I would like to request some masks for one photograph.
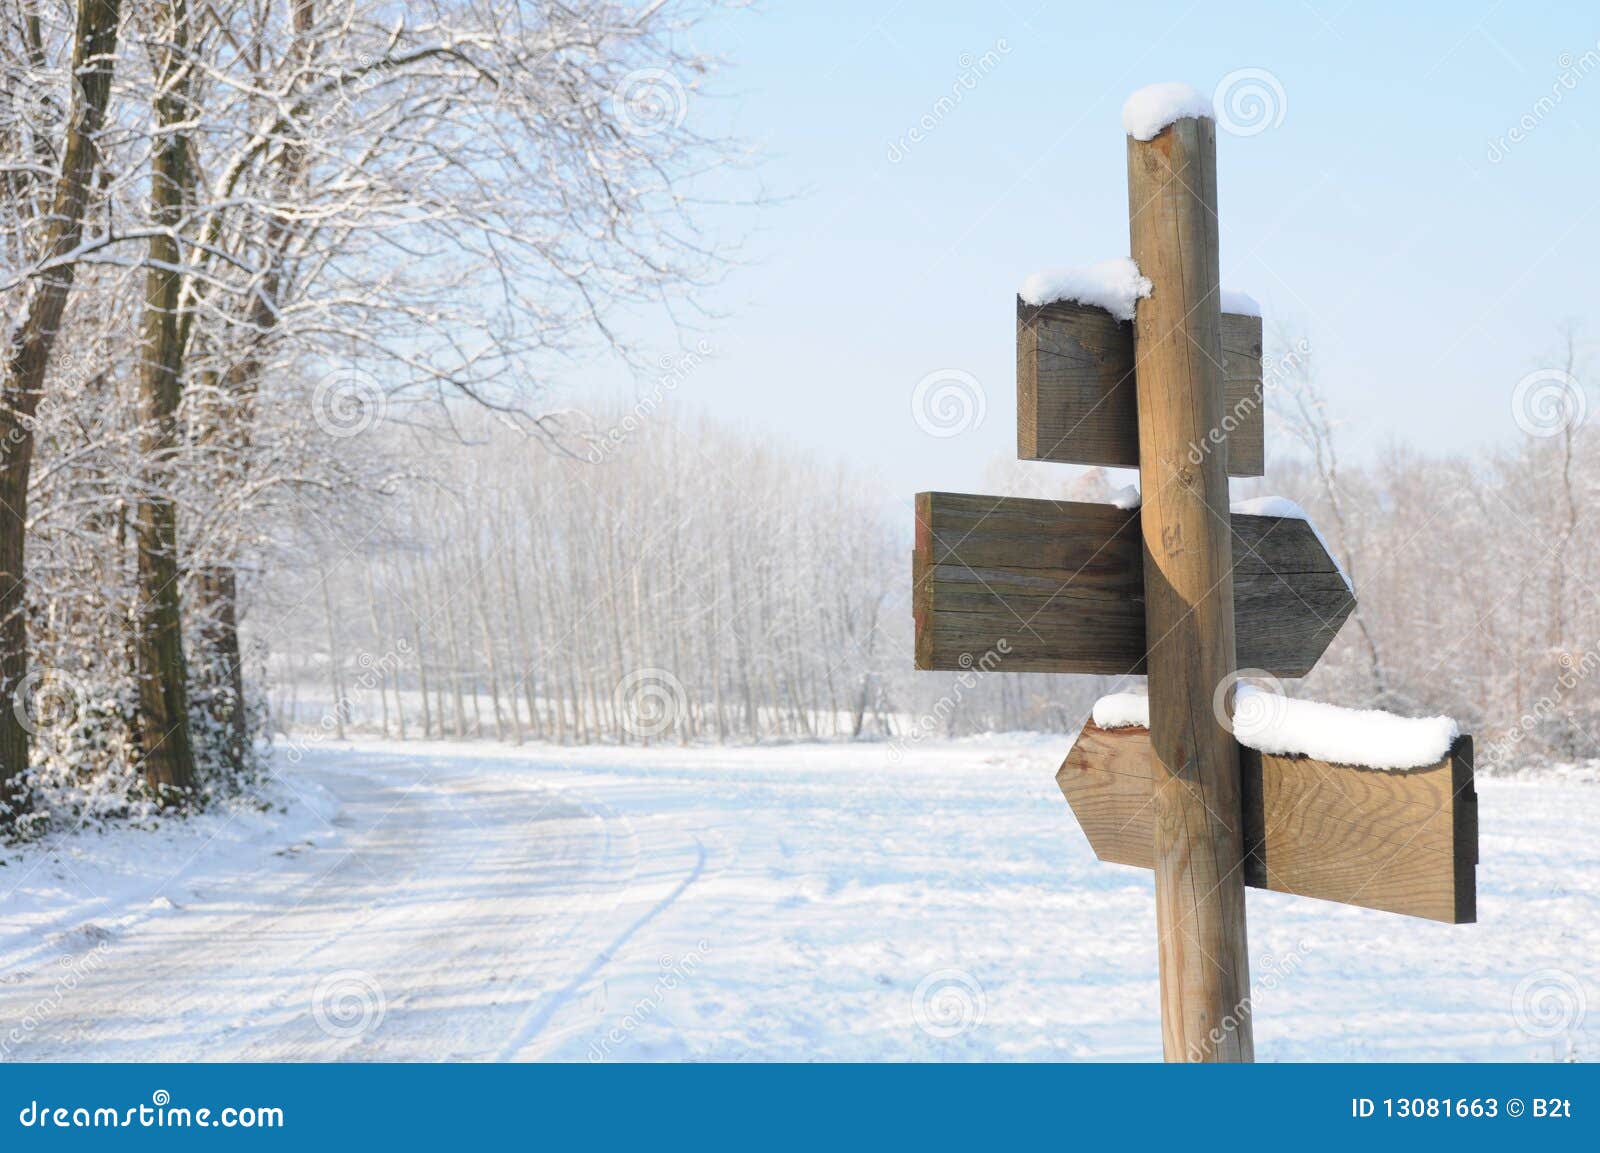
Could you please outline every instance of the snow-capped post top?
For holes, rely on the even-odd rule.
[[[1169,125],[1180,119],[1191,117],[1213,117],[1213,101],[1191,86],[1174,82],[1149,85],[1137,90],[1125,102],[1122,112],[1122,123],[1127,134],[1140,141],[1149,141]]]
[[[1028,276],[1019,293],[1026,305],[1039,306],[1060,301],[1071,301],[1105,309],[1119,320],[1130,321],[1134,318],[1137,299],[1150,296],[1151,281],[1142,275],[1136,263],[1129,257],[1117,257],[1084,268],[1049,270]]]

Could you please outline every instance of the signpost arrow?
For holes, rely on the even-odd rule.
[[[1400,772],[1330,763],[1307,757],[1276,756],[1240,747],[1245,883],[1251,886],[1452,923],[1468,923],[1476,920],[1477,802],[1472,783],[1472,739],[1462,736],[1437,764]],[[1099,859],[1144,868],[1154,867],[1153,755],[1147,728],[1104,728],[1086,722],[1055,778]]]
[[[933,493],[916,497],[917,525],[913,564],[916,668],[960,670],[1003,641],[1007,670],[1122,675],[1147,671],[1143,557],[1138,512],[1100,504]],[[1294,518],[1232,514],[1230,521],[1238,664],[1283,677],[1304,676],[1322,655],[1356,604],[1348,585],[1308,522]]]

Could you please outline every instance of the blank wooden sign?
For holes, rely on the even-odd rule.
[[[1119,321],[1104,309],[1068,301],[1032,306],[1017,298],[1018,455],[1020,459],[1138,468],[1138,429],[1132,323]],[[1225,388],[1225,441],[1202,449],[1226,452],[1230,475],[1259,476],[1264,474],[1264,433],[1261,317],[1224,312],[1222,318]]]
[[[1142,543],[1138,512],[1108,505],[934,492],[917,494],[913,582],[916,668],[962,670],[991,649],[1004,654],[1001,666],[1006,670],[1120,675],[1145,672],[1146,650]],[[1231,515],[1237,660],[1239,667],[1261,669],[1280,677],[1303,677],[1315,665],[1355,606],[1355,598],[1309,523],[1290,517]]]
[[[1393,771],[1339,765],[1303,757],[1275,756],[1240,747],[1246,883],[1255,887],[1453,923],[1476,921],[1475,869],[1478,858],[1477,798],[1473,785],[1472,738],[1463,736],[1439,763],[1415,770]],[[1099,859],[1153,869],[1153,761],[1148,730],[1141,728],[1102,729],[1086,723],[1056,778]]]

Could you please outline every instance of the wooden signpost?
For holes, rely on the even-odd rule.
[[[1308,674],[1354,608],[1354,594],[1310,526],[1301,519],[1231,514],[1227,477],[1264,471],[1260,318],[1223,313],[1219,285],[1214,121],[1187,114],[1145,139],[1127,138],[1131,255],[1150,286],[1130,323],[1076,301],[1018,306],[1019,457],[1027,459],[1140,468],[1142,506],[1131,510],[1109,505],[919,493],[913,570],[917,668],[966,669],[985,651],[1003,652],[1005,670],[1148,675],[1150,727],[1108,730],[1087,722],[1056,778],[1099,858],[1154,870],[1164,1046],[1168,1061],[1253,1059],[1244,899],[1246,885],[1455,923],[1474,921],[1477,826],[1470,737],[1462,737],[1437,764],[1403,772],[1241,750],[1213,701],[1241,667],[1287,678]]]

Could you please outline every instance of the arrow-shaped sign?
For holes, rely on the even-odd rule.
[[[1275,756],[1240,746],[1244,881],[1251,886],[1453,923],[1476,920],[1477,800],[1473,785],[1471,737],[1461,737],[1439,763],[1411,770],[1391,771],[1330,763],[1307,757]],[[1156,774],[1148,729],[1138,727],[1105,729],[1086,723],[1056,778],[1098,858],[1150,869],[1154,864]]]
[[[1139,511],[1098,504],[935,493],[918,493],[913,595],[918,669],[964,669],[985,652],[1002,651],[1004,670],[1115,675],[1145,672],[1146,643],[1143,564]],[[1231,524],[1237,667],[1263,670],[1279,677],[1305,676],[1324,652],[1355,605],[1353,593],[1309,524],[1296,518],[1232,514]]]

